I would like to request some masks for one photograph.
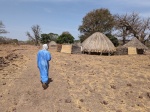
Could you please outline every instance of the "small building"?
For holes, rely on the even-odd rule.
[[[96,53],[103,54],[103,53],[108,54],[113,54],[116,50],[115,46],[114,45],[107,36],[99,32],[97,32],[95,33],[90,36],[85,40],[83,41],[82,46],[82,52],[84,53],[86,52],[90,54],[92,53]]]
[[[49,44],[50,47],[56,47],[57,45],[58,44],[54,41],[51,41]]]
[[[148,49],[149,48],[142,43],[135,37],[133,37],[129,42],[122,46],[118,48],[117,47],[117,52],[116,50],[117,54],[121,55],[124,54],[144,54],[144,51]]]

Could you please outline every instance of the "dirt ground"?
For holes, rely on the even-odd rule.
[[[12,45],[0,45],[0,112],[150,112],[150,55],[134,55],[112,56],[86,55],[88,54],[68,54],[57,52],[55,48],[50,48],[49,51],[51,52],[52,58],[50,65],[50,72],[49,70],[51,81],[47,89],[44,91],[40,82],[40,77],[38,69],[36,63],[36,55],[39,49],[39,47],[27,45],[14,46]]]

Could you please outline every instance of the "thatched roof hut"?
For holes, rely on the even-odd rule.
[[[52,41],[48,44],[51,46],[52,46],[52,47],[57,45],[58,44],[54,41]]]
[[[133,54],[144,54],[145,50],[146,50],[149,48],[147,47],[143,44],[135,37],[133,38],[129,41],[129,42],[122,46],[117,48],[116,54],[122,55]]]
[[[122,46],[122,47],[126,48],[130,47],[134,47],[138,49],[144,49],[142,50],[147,49],[149,48],[147,47],[142,43],[135,37],[133,38],[129,41],[129,42]]]
[[[116,51],[116,49],[112,42],[110,40],[107,36],[99,32],[97,32],[93,34],[85,40],[82,44],[82,51],[85,52],[89,52],[89,53],[93,52],[102,53],[112,53]]]

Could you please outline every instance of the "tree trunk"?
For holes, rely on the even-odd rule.
[[[124,29],[123,31],[123,46],[125,43],[126,39],[126,35]]]

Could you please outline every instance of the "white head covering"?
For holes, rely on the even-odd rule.
[[[47,44],[43,44],[43,49],[46,50],[48,49],[48,45]]]

